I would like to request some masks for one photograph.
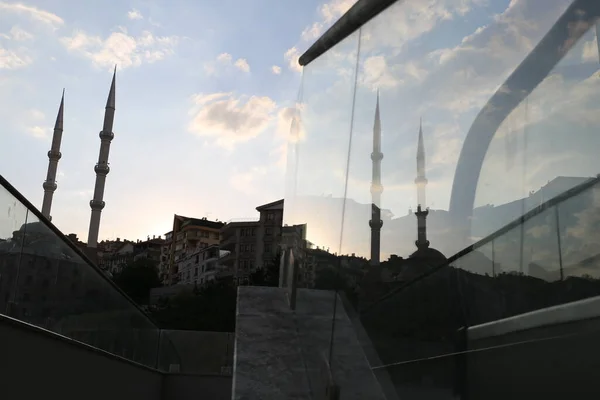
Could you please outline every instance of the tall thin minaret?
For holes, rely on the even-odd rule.
[[[95,166],[96,178],[93,198],[90,202],[91,214],[87,246],[90,248],[96,248],[98,240],[101,212],[105,205],[103,200],[106,178],[110,170],[108,163],[110,144],[114,137],[114,133],[112,132],[115,112],[115,95],[116,65],[113,77],[108,98],[105,109],[103,128],[99,135],[101,143],[98,162]]]
[[[41,213],[49,220],[51,220],[51,215],[50,215],[53,196],[55,190],[57,189],[56,178],[58,163],[61,157],[60,148],[62,138],[63,128],[64,100],[64,88],[55,124],[52,142],[50,151],[48,153],[49,162],[46,181],[43,184],[44,194]]]
[[[428,248],[430,243],[427,239],[426,226],[426,219],[430,210],[426,206],[426,190],[427,180],[425,174],[425,154],[422,127],[422,120],[420,120],[418,139],[417,156],[417,176],[414,183],[417,185],[417,202],[418,200],[417,210],[415,213],[417,220],[418,236],[415,244],[419,250],[424,250]]]
[[[377,92],[377,96],[374,123],[373,132],[373,152],[371,153],[372,167],[372,181],[370,190],[372,199],[372,217],[369,223],[371,230],[371,266],[377,266],[380,264],[380,233],[383,223],[381,219],[381,195],[383,191],[383,187],[381,184],[381,163],[383,156],[381,149],[381,127],[379,105],[379,92]]]
[[[417,220],[418,235],[417,239],[415,243],[416,247],[420,250],[424,250],[428,248],[430,244],[429,240],[427,240],[426,225],[426,219],[430,209],[422,209],[421,205],[418,205],[417,210],[415,213]]]
[[[426,186],[428,182],[425,173],[425,154],[423,136],[422,125],[422,121],[420,121],[419,132],[418,137],[417,160],[417,176],[415,180],[415,184],[417,185],[417,205],[424,207],[426,207]]]

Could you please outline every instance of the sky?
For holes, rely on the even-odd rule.
[[[449,0],[399,1],[303,69],[297,63],[298,57],[353,4],[354,0],[305,1],[110,1],[84,2],[51,0],[20,3],[0,0],[0,115],[4,128],[0,137],[0,172],[35,204],[41,206],[51,134],[63,87],[65,91],[65,124],[58,180],[52,211],[53,221],[64,233],[74,232],[86,240],[102,118],[113,67],[117,64],[117,110],[99,238],[140,238],[169,231],[174,213],[223,220],[255,216],[255,206],[286,197],[286,224],[312,222],[310,240],[335,250],[342,236],[354,236],[353,243],[365,243],[357,253],[368,253],[370,207],[346,208],[339,201],[327,210],[339,217],[318,219],[321,211],[289,200],[308,197],[346,198],[367,206],[370,202],[372,131],[376,98],[379,91],[382,131],[382,208],[399,217],[416,207],[416,149],[418,128],[422,120],[427,163],[427,208],[447,210],[457,161],[467,132],[483,107],[571,4],[572,0]],[[501,123],[485,157],[476,191],[475,206],[505,203],[525,197],[558,176],[595,176],[600,170],[597,156],[600,89],[598,45],[592,24],[573,23],[568,38],[584,34],[579,40],[563,44],[564,58],[517,108]],[[319,224],[339,227],[331,237],[319,236]],[[290,122],[296,115],[298,129],[290,133]]]
[[[398,2],[304,69],[300,104],[302,125],[293,155],[298,172],[293,183],[288,184],[287,193],[295,192],[296,205],[287,210],[289,224],[310,221],[307,237],[315,243],[341,252],[369,256],[370,207],[348,209],[341,202],[327,209],[338,217],[333,220],[315,221],[312,197],[348,198],[367,206],[370,202],[372,133],[376,100],[379,91],[382,132],[382,184],[384,189],[380,206],[399,218],[416,209],[416,150],[420,119],[423,127],[427,165],[427,207],[448,211],[457,162],[467,133],[481,110],[571,4],[572,0],[497,0],[432,0]],[[524,101],[519,104],[500,124],[485,156],[475,194],[475,207],[488,204],[499,205],[527,197],[531,191],[537,191],[557,177],[591,177],[600,172],[597,150],[600,144],[597,133],[600,120],[598,107],[600,83],[598,47],[594,26],[583,22],[584,14],[579,10],[580,21],[570,24],[565,42],[553,51],[566,53],[562,59]],[[381,250],[385,256],[395,253],[405,257],[415,250],[416,218],[407,218],[409,237],[401,237],[398,231],[383,232],[395,246]],[[453,225],[447,225],[441,239],[452,242],[452,247],[437,242],[432,245],[443,248],[453,247]],[[486,233],[491,233],[512,221],[500,219]]]
[[[223,220],[256,216],[255,207],[284,197],[286,135],[290,125],[287,108],[294,103],[299,91],[301,71],[296,59],[330,25],[352,5],[353,1],[290,0],[283,2],[264,0],[129,1],[103,0],[82,2],[73,0],[14,1],[0,0],[0,117],[3,122],[0,137],[0,173],[40,209],[52,133],[63,87],[65,91],[65,119],[57,181],[51,214],[57,227],[86,241],[95,176],[93,169],[98,157],[100,131],[113,68],[117,64],[115,134],[108,157],[111,169],[107,179],[99,239],[122,237],[132,239],[168,232],[174,214]]]

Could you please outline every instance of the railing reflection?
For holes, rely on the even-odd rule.
[[[161,352],[160,331],[155,323],[70,241],[0,175],[0,208],[4,209],[0,221],[0,313],[56,333],[141,364],[157,368],[159,351],[167,358],[168,347],[165,343]],[[169,358],[177,360],[178,356],[172,352]]]
[[[450,259],[448,264],[437,268],[397,288],[362,311],[361,319],[382,362],[373,368],[387,370],[400,393],[409,394],[411,385],[419,386],[426,376],[431,388],[457,390],[461,377],[461,354],[467,350],[465,342],[466,328],[476,327],[564,304],[577,306],[577,301],[600,297],[600,258],[591,241],[598,233],[589,217],[597,214],[600,195],[600,178],[594,178],[542,204],[492,235],[471,246]],[[546,323],[553,323],[550,315]]]

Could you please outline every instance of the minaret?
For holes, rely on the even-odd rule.
[[[371,185],[372,209],[372,217],[369,223],[371,230],[371,266],[378,266],[380,263],[380,233],[383,223],[381,219],[381,213],[380,209],[381,203],[381,196],[383,189],[381,182],[381,161],[383,157],[381,150],[381,129],[379,105],[379,92],[377,92],[377,96],[374,123],[373,132],[373,152],[371,153],[372,165],[372,181]]]
[[[60,148],[62,138],[63,128],[64,98],[64,88],[55,124],[52,142],[50,151],[48,153],[49,162],[46,181],[43,184],[44,194],[41,213],[50,221],[51,217],[50,213],[54,191],[57,189],[56,178],[58,163],[61,157]]]
[[[428,248],[430,243],[427,239],[426,226],[426,219],[429,212],[428,208],[425,208],[426,204],[426,185],[428,181],[425,176],[425,154],[422,127],[422,120],[420,120],[418,139],[417,156],[417,176],[414,183],[417,185],[417,199],[418,203],[416,212],[418,233],[417,241],[415,243],[419,250],[424,250]]]
[[[421,207],[426,207],[426,186],[428,182],[425,175],[425,154],[423,137],[422,126],[422,121],[420,121],[419,133],[418,137],[417,160],[417,176],[415,180],[415,184],[417,185],[417,204],[423,206]]]
[[[110,170],[108,163],[110,144],[115,134],[112,132],[115,112],[115,93],[116,65],[113,77],[108,98],[105,109],[103,128],[99,135],[101,143],[98,162],[95,166],[96,178],[93,198],[90,202],[91,214],[87,246],[90,248],[96,248],[98,239],[100,222],[101,212],[105,205],[103,200],[106,178]]]
[[[430,243],[427,239],[426,226],[426,218],[429,212],[429,209],[422,210],[421,205],[419,204],[415,213],[417,218],[418,236],[417,240],[415,244],[419,250],[424,250],[428,248]]]

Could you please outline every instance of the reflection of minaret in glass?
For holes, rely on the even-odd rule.
[[[426,228],[426,218],[429,212],[428,209],[423,210],[419,204],[415,213],[417,218],[418,236],[415,244],[419,250],[424,250],[428,248],[430,243],[427,239]]]
[[[58,163],[61,157],[60,148],[62,138],[63,128],[64,98],[64,88],[55,125],[51,147],[50,151],[48,153],[49,162],[46,181],[43,184],[44,194],[41,213],[50,221],[51,217],[50,213],[54,191],[57,189],[56,178]]]
[[[378,266],[380,263],[380,233],[383,223],[381,219],[381,213],[380,209],[381,203],[381,196],[383,189],[381,182],[381,161],[383,157],[381,150],[381,129],[379,105],[379,91],[377,97],[373,133],[373,151],[371,155],[372,163],[372,182],[371,186],[372,208],[372,217],[369,223],[371,230],[371,266]]]
[[[415,214],[417,218],[418,235],[417,240],[415,243],[419,250],[424,250],[428,248],[430,243],[427,239],[426,228],[426,219],[429,212],[428,208],[422,209],[426,204],[426,186],[428,181],[425,176],[425,154],[422,127],[422,121],[420,120],[418,139],[417,156],[417,176],[414,183],[417,185],[417,197],[418,205]]]
[[[105,109],[103,128],[99,135],[101,143],[98,162],[94,168],[96,175],[96,179],[93,200],[90,201],[91,215],[88,238],[87,246],[91,248],[96,248],[98,239],[100,222],[101,212],[105,205],[103,199],[106,177],[110,170],[108,164],[108,160],[111,140],[115,137],[112,131],[115,111],[115,93],[116,65],[107,102]]]
[[[418,137],[417,160],[417,176],[415,180],[415,184],[417,185],[417,205],[424,207],[426,207],[426,186],[428,182],[425,175],[425,154],[423,137],[422,126],[422,121],[420,121],[419,133]]]

